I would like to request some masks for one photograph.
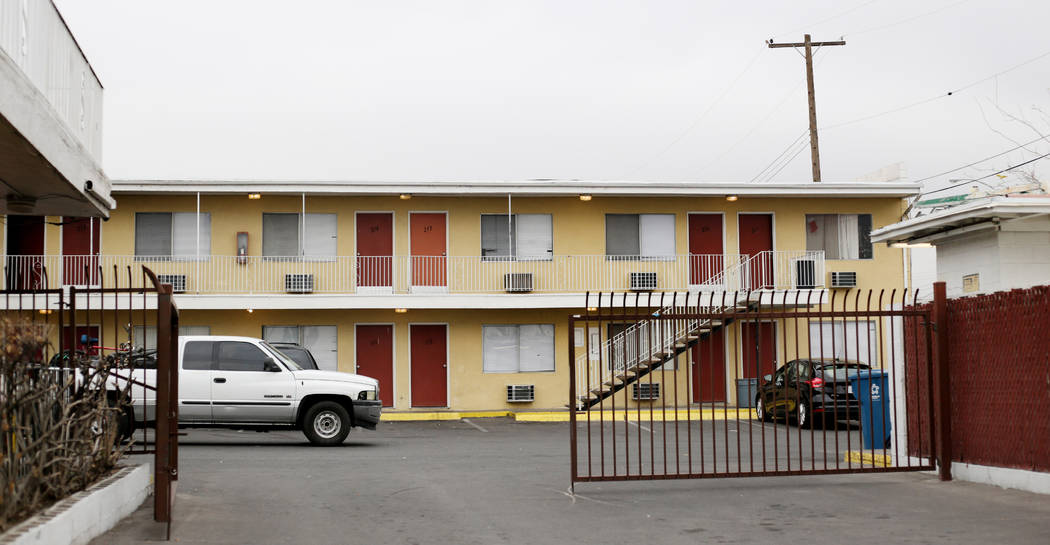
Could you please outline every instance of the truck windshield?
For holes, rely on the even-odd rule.
[[[263,344],[268,350],[274,358],[282,362],[289,370],[303,370],[303,368],[293,360],[279,350],[264,341]]]

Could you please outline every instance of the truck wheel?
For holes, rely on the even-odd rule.
[[[306,413],[303,425],[303,431],[308,440],[315,445],[329,446],[341,444],[350,431],[350,418],[345,408],[338,403],[331,401],[321,401],[311,406]]]

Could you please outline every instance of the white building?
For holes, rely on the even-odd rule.
[[[871,233],[872,242],[881,242],[900,247],[933,244],[937,250],[937,280],[946,282],[949,297],[986,293],[1050,284],[1050,196],[1017,194],[983,198],[877,229]]]

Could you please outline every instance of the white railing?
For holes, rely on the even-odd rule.
[[[28,79],[46,98],[70,131],[74,134],[97,163],[101,161],[102,86],[53,3],[49,0],[0,0],[0,49],[21,69]]]
[[[681,255],[656,258],[641,256],[558,256],[530,259],[469,256],[307,256],[303,257],[175,256],[6,256],[3,260],[5,287],[14,288],[33,286],[55,288],[65,285],[96,284],[99,273],[107,278],[114,274],[127,275],[129,268],[138,272],[140,264],[167,278],[178,290],[193,294],[271,294],[292,293],[385,294],[434,293],[568,293],[630,291],[632,278],[645,280],[645,287],[654,291],[732,291],[749,289],[753,272],[764,275],[767,264],[772,278],[758,277],[760,287],[795,287],[790,265],[803,257],[814,260],[813,268],[818,287],[823,286],[823,254],[818,252],[773,252],[762,258],[732,255]]]
[[[744,281],[743,289],[811,289],[822,288],[825,283],[825,256],[823,251],[787,250],[789,251],[765,251],[749,256],[746,261],[744,276],[748,279]]]

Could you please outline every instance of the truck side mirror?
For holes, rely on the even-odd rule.
[[[763,380],[766,382],[768,382],[772,381],[772,375],[768,374],[767,374],[763,376]]]
[[[264,371],[269,372],[280,372],[281,368],[271,359],[267,359],[264,363]]]

